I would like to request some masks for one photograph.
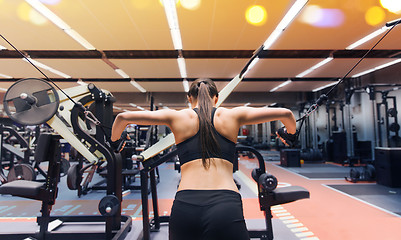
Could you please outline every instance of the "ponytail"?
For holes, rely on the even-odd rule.
[[[217,88],[213,82],[209,79],[199,79],[192,83],[192,84],[188,95],[197,98],[199,109],[199,128],[201,144],[202,154],[202,164],[207,170],[210,166],[210,156],[220,156],[220,148],[215,135],[215,131],[213,131],[213,126],[211,120],[211,116],[213,108],[212,97],[218,96]]]

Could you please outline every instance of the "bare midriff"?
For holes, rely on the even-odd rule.
[[[238,192],[238,189],[233,179],[233,164],[226,160],[218,158],[215,158],[210,160],[210,167],[207,169],[204,168],[202,164],[202,159],[198,159],[188,162],[181,166],[181,181],[179,185],[178,191],[183,190],[220,190],[224,189],[233,191]]]

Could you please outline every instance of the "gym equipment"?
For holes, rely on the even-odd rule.
[[[43,80],[34,78],[26,78],[18,81],[9,87],[4,97],[4,109],[9,117],[14,121],[24,125],[37,125],[46,122],[54,116],[58,109],[59,99],[56,90],[47,82]],[[15,107],[15,114],[10,108]]]
[[[21,116],[29,116],[36,121],[45,120],[52,114],[53,114],[46,123],[51,127],[73,147],[87,160],[92,163],[97,163],[103,161],[107,161],[107,168],[109,174],[107,178],[107,195],[115,195],[121,203],[122,199],[122,181],[121,176],[122,162],[120,154],[112,154],[111,149],[105,148],[105,137],[110,135],[110,127],[104,130],[102,127],[111,126],[112,106],[113,100],[111,94],[104,90],[100,90],[92,84],[85,86],[79,86],[54,92],[53,89],[49,89],[44,85],[42,80],[30,79],[24,79],[15,83],[10,90],[15,95],[5,94],[10,97],[5,100],[5,107],[9,108],[13,104],[18,106],[17,114],[13,114],[14,120],[22,124],[27,124],[26,120],[20,121]],[[131,227],[132,219],[127,216],[121,216],[121,205],[118,210],[114,215],[96,216],[73,216],[68,218],[55,216],[49,218],[70,222],[105,222],[105,233],[90,233],[89,236],[82,233],[70,233],[76,238],[83,238],[88,239],[90,235],[95,239],[103,238],[110,239],[114,238],[123,239]],[[97,106],[98,110],[105,114],[100,117],[97,115],[107,125],[103,126],[96,124],[96,138],[92,137],[88,131],[88,126],[85,121],[92,121],[96,122],[96,117],[85,109],[84,105],[92,101],[101,101],[102,103]],[[38,93],[34,91],[18,93],[17,90],[37,83],[42,84]],[[39,104],[42,111],[47,113],[46,117],[36,116],[38,112],[31,110]],[[57,236],[57,239],[72,239],[66,234],[62,236]],[[30,182],[26,187],[38,186],[36,182]],[[53,111],[55,105],[59,106],[58,107],[55,115]],[[42,233],[41,237],[47,236],[47,233]],[[59,93],[66,94],[58,98]],[[54,170],[49,167],[49,172]],[[46,232],[46,227],[42,232]]]
[[[376,178],[377,184],[395,188],[401,187],[401,160],[400,162],[401,156],[401,148],[393,148],[375,147],[375,159],[374,163],[376,171]]]
[[[301,159],[300,150],[298,149],[281,149],[280,154],[280,165],[286,167],[301,167],[300,160]]]
[[[298,186],[291,186],[276,188],[278,182],[277,178],[270,174],[266,173],[266,171],[263,157],[256,149],[249,147],[241,146],[237,146],[236,151],[247,151],[251,152],[255,155],[257,159],[259,164],[259,168],[254,169],[251,174],[253,179],[257,182],[258,186],[258,195],[260,208],[264,213],[265,217],[266,229],[260,230],[248,230],[249,232],[250,238],[257,238],[271,240],[273,239],[272,217],[271,210],[271,206],[288,203],[302,199],[309,198],[309,191],[302,187]]]
[[[31,165],[27,164],[16,164],[10,170],[7,176],[7,182],[11,182],[17,180],[21,180],[32,181],[36,180],[36,174],[34,169]]]
[[[305,149],[301,150],[300,157],[300,159],[304,160],[304,162],[319,162],[323,161],[323,157],[322,153],[319,149],[315,149],[309,148],[307,149]]]
[[[355,167],[350,170],[350,174],[349,178],[347,177],[345,177],[346,180],[351,182],[355,183],[359,181],[374,181],[376,178],[376,172],[375,167],[371,164],[367,164],[367,165],[360,167]]]
[[[119,210],[121,206],[120,205],[119,199],[116,196],[112,195],[108,195],[104,197],[103,197],[99,203],[99,204],[98,208],[100,213],[104,216],[114,216]]]

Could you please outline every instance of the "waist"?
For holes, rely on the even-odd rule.
[[[241,204],[241,196],[238,192],[226,189],[203,190],[198,190],[189,189],[177,191],[175,198],[176,201],[184,202],[189,204],[201,206],[205,206],[215,204],[221,202],[233,202],[237,201]]]
[[[233,178],[233,164],[223,159],[212,159],[209,168],[205,169],[202,164],[202,159],[198,159],[187,163],[181,166],[181,179],[178,191],[179,190],[189,189],[202,190],[220,190],[225,189],[234,191],[238,191],[238,190]]]

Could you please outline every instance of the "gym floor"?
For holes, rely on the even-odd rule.
[[[350,167],[328,163],[306,163],[299,167],[282,167],[277,159],[279,153],[274,151],[266,151],[262,154],[265,158],[266,168],[268,172],[276,176],[279,181],[279,187],[291,185],[302,186],[310,191],[310,199],[305,199],[272,208],[274,239],[283,240],[301,239],[310,240],[320,239],[324,240],[339,239],[384,239],[389,240],[398,239],[401,234],[401,188],[391,188],[371,182],[362,182],[354,183],[348,182],[343,178],[349,175]],[[0,233],[11,232],[30,231],[34,232],[36,228],[36,216],[40,215],[40,202],[2,195],[0,199]],[[256,184],[251,178],[250,173],[257,165],[256,158],[241,157],[239,164],[239,170],[234,175],[235,180],[241,185],[240,192],[243,198],[244,212],[248,229],[259,229],[265,227],[264,216],[259,207]],[[66,178],[62,177],[59,187],[59,195],[52,211],[52,215],[99,215],[97,208],[100,199],[105,195],[105,191],[92,191],[78,198],[76,191],[69,190],[66,185]],[[171,207],[180,178],[180,174],[174,169],[174,163],[165,163],[159,166],[160,182],[157,186],[158,192],[160,215],[169,215]],[[142,239],[142,209],[139,191],[132,190],[130,194],[124,197],[122,208],[122,214],[131,216],[133,220],[133,227],[126,239]],[[151,239],[168,239],[168,225],[162,225],[160,232],[151,232]],[[80,231],[88,227],[84,225],[72,227],[62,227],[57,231]],[[91,182],[95,183],[102,179],[98,177]],[[102,227],[91,225],[92,230]],[[139,179],[132,184],[139,184]]]

